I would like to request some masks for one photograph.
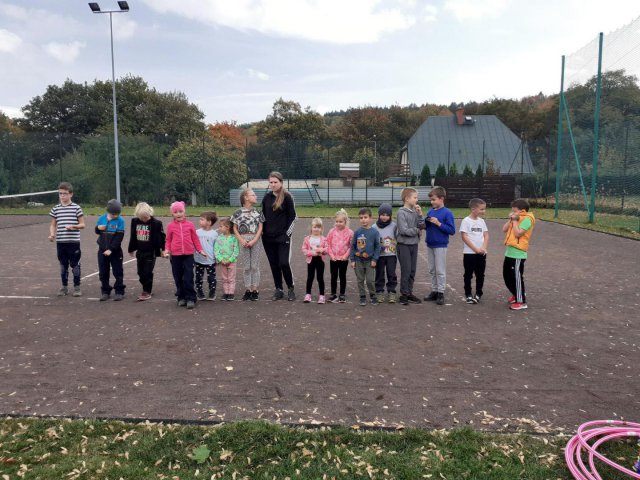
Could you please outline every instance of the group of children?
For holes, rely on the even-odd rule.
[[[434,187],[429,194],[431,209],[423,216],[415,188],[404,188],[401,196],[403,204],[397,215],[397,223],[392,220],[392,206],[385,203],[378,208],[378,219],[374,222],[371,210],[365,207],[359,210],[359,229],[351,231],[348,215],[344,208],[336,213],[334,225],[325,238],[322,219],[314,218],[302,245],[307,265],[305,304],[311,302],[313,283],[317,280],[319,291],[318,303],[345,303],[348,265],[355,269],[360,305],[366,306],[368,293],[370,303],[374,305],[381,301],[406,305],[422,303],[413,291],[421,232],[426,229],[427,259],[432,291],[423,299],[443,306],[446,283],[446,254],[450,236],[456,234],[453,213],[444,206],[446,191],[441,187]],[[217,268],[223,281],[223,300],[234,300],[236,265],[240,257],[244,267],[243,277],[246,290],[242,299],[254,301],[259,299],[261,241],[264,217],[255,207],[257,195],[250,189],[245,189],[240,197],[241,207],[229,218],[218,219],[215,212],[205,212],[200,215],[198,230],[186,217],[184,202],[173,202],[170,208],[173,219],[164,234],[162,221],[154,218],[153,208],[143,201],[136,206],[132,221],[128,253],[137,260],[137,271],[143,292],[136,298],[142,302],[151,298],[156,257],[169,257],[176,289],[177,305],[192,309],[198,300],[216,300]],[[80,230],[85,228],[83,210],[72,201],[73,189],[69,183],[63,181],[58,188],[60,203],[51,210],[50,242],[56,241],[62,285],[57,295],[68,295],[68,268],[73,272],[73,296],[80,296]],[[121,216],[122,206],[118,200],[110,200],[96,224],[101,301],[108,300],[113,289],[116,302],[124,299],[123,250],[125,224]],[[512,211],[503,227],[506,249],[503,273],[505,283],[512,294],[509,303],[513,310],[527,309],[523,276],[529,241],[535,220],[525,199],[512,202]],[[470,214],[462,222],[460,227],[464,248],[464,286],[466,303],[473,304],[481,301],[489,235],[484,219],[487,204],[479,198],[469,202]],[[324,270],[327,255],[330,263],[330,297],[325,297]],[[397,262],[400,266],[399,297],[397,293]],[[472,294],[472,279],[475,275],[477,289]],[[115,278],[114,286],[110,285],[110,271]],[[209,288],[205,297],[205,278]]]

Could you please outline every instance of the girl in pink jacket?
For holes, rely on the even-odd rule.
[[[177,291],[177,305],[193,309],[196,302],[196,293],[194,287],[194,260],[193,256],[194,250],[206,257],[206,253],[203,249],[193,223],[186,219],[185,202],[178,201],[171,204],[170,208],[173,218],[167,228],[165,248],[165,256],[170,257],[172,272]]]
[[[323,224],[321,218],[314,218],[311,223],[311,234],[305,237],[302,247],[302,252],[305,254],[307,263],[307,271],[306,294],[304,298],[304,303],[310,303],[312,299],[311,292],[314,276],[317,276],[320,296],[319,294],[318,304],[325,304],[325,295],[324,272],[325,266],[324,261],[324,257],[327,251],[327,243],[326,238],[322,235],[323,231]]]
[[[335,214],[335,226],[329,232],[327,236],[328,254],[330,258],[331,294],[329,300],[333,303],[339,302],[346,303],[345,290],[346,292],[346,277],[349,264],[349,260],[350,250],[354,232],[348,227],[349,221],[347,212],[343,208]],[[338,276],[340,279],[340,296],[336,295]]]

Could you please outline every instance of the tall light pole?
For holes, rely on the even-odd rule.
[[[374,147],[374,186],[377,182],[377,143],[376,136],[374,133],[373,137]]]
[[[127,1],[118,1],[119,10],[102,10],[97,2],[90,2],[88,5],[93,13],[108,13],[110,22],[111,57],[112,71],[112,94],[113,112],[114,134],[115,167],[116,179],[116,197],[119,202],[121,198],[120,191],[120,179],[119,156],[118,131],[117,116],[116,88],[115,79],[114,59],[113,40],[112,13],[125,13],[129,11],[129,7]]]

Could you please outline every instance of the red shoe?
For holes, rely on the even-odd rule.
[[[516,303],[516,298],[515,296],[511,296],[508,300],[509,305],[510,304],[512,304]]]
[[[515,302],[510,305],[510,309],[513,310],[523,310],[528,308],[528,307],[526,303],[521,303]]]

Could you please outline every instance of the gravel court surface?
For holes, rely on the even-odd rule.
[[[301,218],[294,232],[292,262],[297,286],[298,302],[269,301],[273,284],[265,257],[262,266],[262,296],[258,302],[200,302],[192,312],[175,306],[169,262],[158,258],[153,300],[134,302],[140,289],[133,261],[125,265],[126,301],[97,302],[99,288],[94,227],[97,217],[87,217],[88,228],[82,233],[83,298],[55,297],[59,284],[55,245],[47,241],[49,218],[0,216],[0,229],[3,266],[0,281],[0,414],[65,415],[193,420],[229,420],[257,418],[298,423],[328,423],[438,427],[469,425],[501,430],[518,424],[542,430],[554,427],[569,428],[593,418],[624,418],[637,421],[640,388],[638,311],[640,297],[637,289],[640,242],[545,222],[538,221],[525,271],[529,310],[513,313],[506,305],[507,292],[502,281],[502,220],[488,220],[491,238],[484,297],[480,305],[468,305],[462,301],[462,243],[457,233],[448,250],[447,305],[424,304],[416,306],[386,305],[358,307],[354,273],[348,273],[347,305],[303,304],[306,264],[299,250],[311,220]],[[428,294],[425,247],[421,244],[415,293]],[[241,275],[238,271],[237,299],[243,292]],[[326,219],[325,234],[333,221]],[[329,285],[328,267],[324,280]]]

